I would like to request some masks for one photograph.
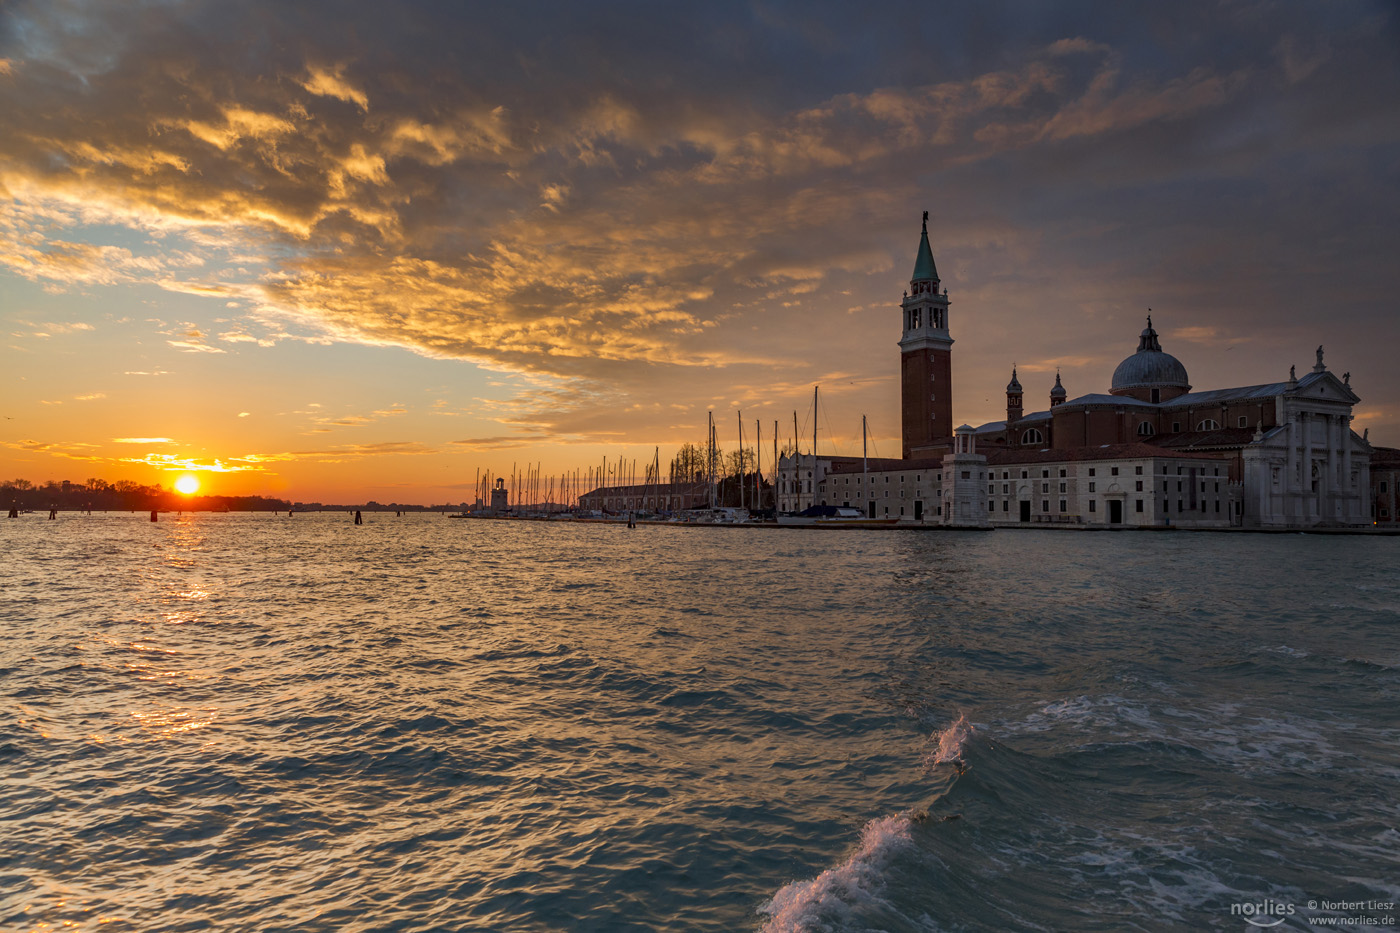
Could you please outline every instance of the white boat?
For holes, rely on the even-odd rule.
[[[696,524],[742,524],[750,522],[750,514],[747,509],[730,507],[716,507],[709,509],[701,509],[687,510],[682,513],[682,522]]]

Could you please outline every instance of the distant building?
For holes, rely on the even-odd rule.
[[[661,483],[600,487],[579,496],[579,507],[584,510],[614,512],[641,511],[676,511],[709,507],[709,486],[705,482]]]
[[[1135,351],[1116,367],[1108,392],[1070,398],[1057,372],[1046,410],[1024,412],[1024,391],[1014,367],[1006,390],[1006,420],[953,430],[951,348],[948,289],[941,287],[928,239],[926,213],[912,277],[902,303],[901,390],[902,460],[884,460],[792,454],[781,459],[778,472],[779,510],[798,511],[812,505],[854,505],[873,517],[898,517],[910,522],[973,524],[967,482],[978,476],[982,518],[994,525],[1047,523],[1070,525],[1289,528],[1358,528],[1396,517],[1395,474],[1372,485],[1372,446],[1351,430],[1352,409],[1361,400],[1351,389],[1349,372],[1339,378],[1325,366],[1320,346],[1310,373],[1267,384],[1193,392],[1184,364],[1163,349],[1149,316]],[[1391,499],[1380,503],[1382,481]]]

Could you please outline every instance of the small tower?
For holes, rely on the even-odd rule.
[[[1050,393],[1050,407],[1053,408],[1064,403],[1067,397],[1067,391],[1062,385],[1059,371],[1057,369],[1055,384]]]
[[[505,479],[503,478],[497,478],[495,486],[491,491],[491,510],[497,514],[502,514],[509,510],[509,493],[505,486]]]
[[[1006,420],[1008,431],[1015,422],[1020,420],[1023,414],[1023,389],[1018,379],[1016,369],[1013,365],[1013,371],[1011,379],[1006,388]]]
[[[940,282],[929,242],[927,229],[928,213],[924,212],[922,230],[910,287],[901,304],[903,324],[901,341],[902,457],[909,458],[914,450],[929,447],[952,438],[951,339],[948,324],[949,299],[945,288],[940,294]]]
[[[985,494],[988,474],[986,456],[976,453],[976,435],[974,427],[964,424],[956,429],[953,452],[942,457],[942,500],[940,522],[943,526],[963,528],[991,528],[987,498]]]

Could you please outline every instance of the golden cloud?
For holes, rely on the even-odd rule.
[[[308,76],[301,84],[308,91],[314,94],[332,97],[348,102],[357,104],[361,110],[368,111],[368,100],[367,95],[347,82],[343,76],[344,64],[334,68],[312,67],[308,69]]]

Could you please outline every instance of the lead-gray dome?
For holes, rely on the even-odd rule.
[[[1162,351],[1158,338],[1149,318],[1147,328],[1140,334],[1140,345],[1134,354],[1121,362],[1114,372],[1111,385],[1112,390],[1149,387],[1156,388],[1178,387],[1189,391],[1190,385],[1184,365],[1172,355]]]

